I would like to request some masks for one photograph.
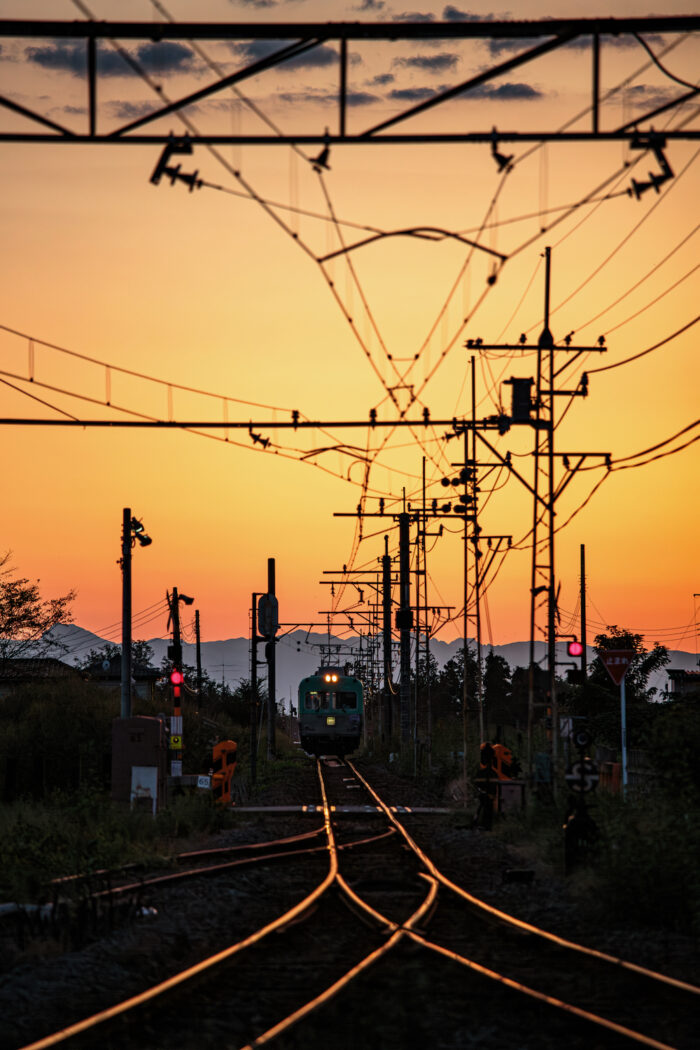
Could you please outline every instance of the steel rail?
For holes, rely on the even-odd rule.
[[[397,927],[386,942],[355,965],[340,978],[317,996],[241,1049],[250,1050],[265,1045],[308,1015],[328,1002],[346,987],[357,977],[395,947],[404,936],[410,936],[413,926],[429,912],[435,901],[438,889],[436,880],[430,879],[430,889],[426,897],[419,907],[402,926]],[[386,923],[390,922],[361,901],[360,897],[352,896],[370,913],[381,919]],[[347,885],[342,879],[340,885]]]
[[[492,906],[474,896],[444,876],[430,859],[415,842],[407,831],[352,763],[348,762],[348,766],[363,784],[401,834],[409,846],[426,866],[431,875],[447,888],[479,910],[494,917],[500,921],[524,932],[535,935],[558,946],[610,964],[689,993],[700,996],[700,987],[652,970],[610,954],[571,941],[519,919]]]
[[[430,941],[422,935],[408,930],[409,937],[422,946],[516,992],[523,994],[547,1005],[614,1032],[640,1044],[651,1047],[655,1050],[677,1050],[673,1046],[656,1040],[601,1016],[539,991],[487,968],[468,958]]]
[[[327,850],[327,845],[303,849],[289,850],[272,853],[261,853],[238,859],[167,874],[97,891],[90,895],[91,899],[98,899],[104,897],[115,897],[156,886],[219,873],[236,867],[268,861],[309,855]],[[346,850],[379,840],[395,833],[393,826],[387,832],[368,838],[359,839],[336,846],[337,851]]]
[[[323,845],[309,848],[262,854],[172,873],[98,891],[91,895],[92,899],[121,896],[153,887],[203,876],[214,875],[233,868],[271,860],[302,856],[325,851],[328,847]]]
[[[261,849],[294,843],[315,837],[323,833],[325,827],[321,826],[316,829],[292,836],[256,843],[247,843],[202,850],[184,852],[177,855],[176,861],[190,860],[200,856],[212,856],[241,851]]]
[[[319,994],[246,1045],[242,1050],[253,1050],[268,1043],[331,1000],[356,978],[393,949],[403,938],[411,933],[415,924],[425,918],[433,907],[437,898],[438,881],[426,875],[430,885],[426,897],[405,923],[398,924],[378,912],[357,895],[338,871],[336,875],[336,882],[343,893],[375,922],[392,934],[385,943],[366,956]],[[330,834],[332,835],[330,812],[320,759],[317,759],[317,768],[322,794],[324,810],[327,814]]]
[[[525,985],[431,941],[414,929],[416,923],[427,916],[436,903],[440,880],[439,875],[420,873],[430,886],[429,894],[407,922],[398,924],[380,913],[356,894],[339,873],[336,881],[352,902],[392,934],[387,942],[355,965],[329,987],[245,1046],[241,1050],[253,1050],[268,1043],[316,1010],[323,1006],[349,985],[353,980],[390,951],[406,936],[421,946],[454,962],[513,991],[577,1018],[608,1030],[654,1050],[675,1050],[672,1046],[653,1039],[608,1019]],[[348,765],[377,800],[393,822],[393,817],[367,782],[349,761]],[[434,867],[427,857],[417,847],[417,852],[422,863]],[[317,759],[320,780],[323,785],[320,763]]]
[[[324,827],[327,837],[327,848],[329,855],[329,871],[323,880],[303,899],[276,919],[242,940],[157,984],[147,990],[36,1041],[19,1048],[19,1050],[45,1050],[91,1030],[108,1021],[113,1020],[170,992],[225,963],[244,950],[259,943],[272,932],[283,929],[303,916],[335,882],[338,872],[337,852],[330,819],[330,813],[323,782],[321,778],[321,789],[324,811]]]

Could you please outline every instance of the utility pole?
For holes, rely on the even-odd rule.
[[[256,783],[257,762],[257,711],[258,689],[257,658],[257,645],[258,641],[257,628],[257,604],[258,594],[253,592],[251,607],[251,690],[250,713],[250,775],[252,785]]]
[[[581,675],[583,688],[585,689],[587,677],[587,626],[586,603],[586,575],[585,552],[585,544],[580,544],[580,619],[581,641],[582,648],[581,657]]]
[[[121,717],[125,719],[131,717],[131,637],[132,613],[131,576],[131,552],[132,546],[131,513],[130,508],[123,508],[121,569],[122,567],[122,637],[121,660]]]
[[[133,545],[137,540],[140,546],[149,546],[152,542],[151,537],[147,534],[141,521],[132,516],[130,508],[123,508],[120,564],[122,573],[122,636],[121,659],[121,719],[131,718],[132,653],[131,649],[132,613],[131,554]]]
[[[402,750],[408,745],[410,737],[410,635],[413,620],[410,601],[409,527],[410,515],[404,510],[399,516],[399,607],[397,615],[397,624],[400,634],[400,737]]]
[[[380,739],[383,743],[385,735],[390,739],[393,730],[392,721],[392,638],[391,608],[392,602],[391,564],[392,560],[388,550],[388,535],[384,535],[385,551],[382,557],[382,600],[383,668],[383,687],[382,702],[380,708],[380,723],[379,727]]]
[[[481,577],[481,552],[479,546],[480,528],[478,522],[478,496],[479,490],[477,464],[476,433],[475,356],[471,356],[471,382],[472,432],[472,454],[470,466],[471,478],[471,501],[474,518],[473,531],[475,595],[476,636],[477,646],[477,698],[479,713],[480,741],[484,742],[486,738],[484,711],[482,660],[481,615],[480,587]]]
[[[276,640],[273,634],[268,633],[265,647],[268,675],[268,715],[267,738],[267,759],[273,759],[275,755],[276,692]],[[267,591],[269,599],[274,599],[276,595],[275,588],[276,584],[275,577],[275,558],[268,558],[268,584]]]
[[[200,620],[199,610],[195,610],[195,626],[196,648],[196,663],[197,685],[197,690],[198,696],[201,701],[203,676],[202,677],[201,643]]]
[[[463,776],[465,807],[467,796],[467,754],[468,732],[468,521],[466,513],[464,519],[463,544],[463,663],[462,712]],[[466,509],[468,496],[468,475],[466,467],[469,460],[469,432],[465,428],[464,435],[464,458],[465,468],[463,485],[464,489],[463,495]]]
[[[467,346],[477,345],[481,350],[516,351],[535,351],[537,356],[536,393],[533,401],[531,394],[532,379],[512,378],[506,382],[513,384],[511,418],[506,417],[507,424],[526,424],[534,429],[534,477],[532,486],[513,467],[509,455],[503,457],[480,432],[477,436],[533,496],[532,554],[530,588],[530,653],[528,683],[528,722],[527,763],[531,777],[533,773],[533,745],[537,684],[536,680],[537,664],[536,658],[537,617],[541,607],[540,595],[546,595],[546,649],[548,661],[547,678],[547,704],[551,720],[551,755],[554,768],[558,759],[558,712],[556,690],[556,642],[557,590],[555,574],[555,504],[588,457],[601,456],[609,465],[610,453],[585,452],[555,453],[555,396],[588,396],[588,378],[585,372],[574,390],[555,389],[555,380],[571,364],[571,359],[555,370],[555,351],[571,353],[575,358],[586,352],[605,352],[605,340],[601,336],[595,346],[572,346],[570,336],[566,337],[563,344],[556,347],[549,325],[551,270],[551,248],[545,248],[546,265],[543,327],[536,346],[528,346],[523,335],[518,344],[486,344],[479,340],[468,340]],[[545,560],[539,561],[540,527],[544,521],[547,532]],[[555,458],[561,458],[566,473],[557,484],[555,468]],[[546,495],[541,494],[545,474]],[[572,467],[569,459],[577,460]]]
[[[182,753],[183,722],[180,696],[182,677],[178,681],[171,670],[171,685],[173,696],[173,714],[170,720],[171,745],[178,738],[180,742],[179,748],[171,747],[171,775],[176,776],[182,775]],[[172,594],[169,598],[170,614],[173,641],[170,653],[173,664],[173,670],[181,676],[182,672],[182,653],[179,611],[179,603],[180,599],[177,588],[173,587]]]

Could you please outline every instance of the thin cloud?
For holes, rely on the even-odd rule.
[[[512,101],[534,101],[545,97],[544,93],[528,84],[520,82],[506,82],[498,85],[482,84],[455,97],[464,101],[477,100]],[[388,98],[392,100],[410,102],[421,102],[434,96],[447,89],[446,84],[438,88],[422,87],[395,89],[388,93]]]
[[[515,101],[520,100],[531,101],[545,97],[544,93],[528,84],[520,82],[507,82],[496,86],[486,84],[480,85],[467,93],[464,97],[469,98],[500,100],[510,100]]]
[[[459,54],[443,52],[438,54],[429,56],[421,55],[394,59],[393,65],[409,68],[414,68],[435,73],[443,73],[456,67],[459,61]]]
[[[160,43],[148,43],[141,45],[131,53],[136,61],[147,71],[166,76],[176,73],[192,71],[195,64],[195,56],[189,48],[176,42],[165,41]],[[60,43],[25,49],[25,59],[48,70],[59,72],[67,72],[75,76],[84,76],[87,68],[87,53],[83,44]],[[135,76],[135,71],[117,51],[97,48],[97,68],[100,75],[106,77]]]
[[[415,102],[420,102],[432,97],[437,93],[436,89],[426,87],[422,88],[419,87],[415,88],[395,89],[388,93],[388,98],[398,101]]]
[[[377,12],[383,10],[386,5],[384,0],[362,0],[361,4],[352,9],[362,12]]]
[[[435,22],[435,15],[430,13],[425,14],[414,12],[412,13],[403,13],[392,16],[392,20],[398,22]]]
[[[304,69],[323,68],[337,64],[339,60],[337,49],[327,45],[321,45],[304,53],[279,64],[278,69],[282,72]],[[253,63],[269,56],[291,42],[286,40],[255,40],[233,45],[232,49],[238,57],[249,63]]]
[[[294,105],[312,104],[331,105],[338,105],[338,92],[329,92],[318,90],[309,89],[295,92],[281,92],[276,94],[276,99],[283,102]],[[382,100],[376,95],[371,93],[357,90],[359,91],[348,91],[346,95],[346,106],[351,107],[363,107]]]
[[[490,39],[486,44],[491,55],[497,57],[505,53],[525,51],[549,39],[546,35],[536,37],[501,39]],[[628,49],[640,46],[637,40],[629,34],[614,36],[603,34],[601,38],[603,46],[611,47],[617,49]],[[582,34],[562,45],[563,47],[574,50],[588,50],[592,44],[591,34]],[[655,33],[646,37],[647,43],[663,44],[663,38]]]
[[[453,5],[447,5],[443,11],[443,20],[453,22],[470,22],[493,21],[495,16],[493,14],[481,15],[460,10]]]
[[[384,86],[395,82],[395,75],[390,73],[375,75],[368,83],[371,85]]]
[[[113,100],[107,103],[106,108],[109,115],[114,118],[120,120],[135,120],[147,115],[154,111],[154,107],[153,103],[148,101],[134,102],[126,100]],[[189,112],[193,111],[195,107],[191,107]]]
[[[655,85],[639,84],[616,91],[614,95],[618,97],[623,96],[626,102],[634,106],[660,106],[672,101],[676,94],[674,90],[661,88]]]
[[[230,3],[240,6],[246,6],[263,9],[264,8],[271,8],[277,6],[277,0],[229,0]]]

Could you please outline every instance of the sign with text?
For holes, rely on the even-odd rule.
[[[634,650],[620,649],[600,651],[598,655],[616,685],[621,685],[626,673],[636,654]]]

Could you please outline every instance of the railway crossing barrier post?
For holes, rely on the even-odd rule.
[[[578,760],[567,769],[565,778],[571,794],[569,814],[563,826],[564,838],[565,869],[567,873],[575,866],[585,860],[598,839],[598,829],[586,806],[586,794],[596,789],[599,777],[597,766],[585,753],[592,743],[591,735],[584,729],[579,729],[574,734],[573,739],[579,753]]]

